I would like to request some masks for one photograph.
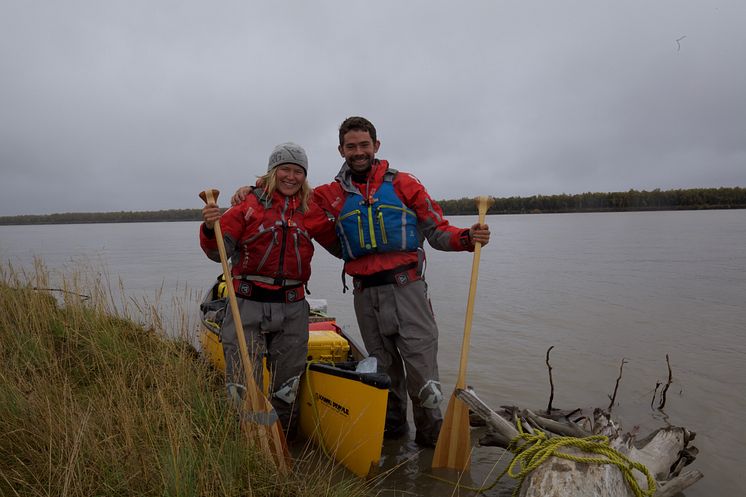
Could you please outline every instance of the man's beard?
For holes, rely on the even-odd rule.
[[[353,159],[354,167],[348,160],[348,165],[353,173],[357,175],[363,175],[367,174],[370,170],[373,162],[373,157],[365,156]]]

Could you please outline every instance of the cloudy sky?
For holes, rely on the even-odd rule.
[[[378,156],[418,176],[435,198],[456,198],[481,194],[501,196],[746,185],[746,3],[742,0],[509,1],[491,0],[274,1],[137,0],[0,0],[0,165],[2,172],[1,215],[184,208],[201,207],[197,192],[214,186],[227,194],[264,171],[271,147],[283,141],[297,141],[309,151],[311,184],[330,181],[342,163],[336,149],[338,124],[349,115],[365,115],[377,125],[382,146]]]

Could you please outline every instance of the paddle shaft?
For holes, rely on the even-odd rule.
[[[470,339],[473,317],[474,304],[476,293],[482,244],[476,241],[474,251],[470,282],[470,287],[468,296],[464,328],[464,333],[461,350],[460,359],[459,370],[456,384],[456,388],[465,388],[466,374],[468,362],[468,356],[470,345]],[[488,203],[488,197],[479,197],[477,202],[479,215],[478,222],[480,225],[484,225]]]
[[[251,412],[273,411],[271,404],[259,389],[254,379],[254,367],[250,357],[245,337],[239,308],[230,270],[228,264],[228,260],[219,220],[216,220],[213,227],[215,234],[230,306],[238,341],[244,373],[246,386],[246,402],[244,406]],[[287,471],[287,446],[281,429],[276,426],[268,427],[258,424],[256,432],[260,447],[265,451],[280,470]],[[207,189],[200,196],[207,204],[216,202],[219,191]],[[278,425],[279,421],[272,424]]]

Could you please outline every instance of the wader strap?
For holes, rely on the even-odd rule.
[[[289,303],[301,301],[305,298],[305,294],[303,285],[298,285],[280,288],[275,290],[269,289],[256,285],[249,281],[237,281],[236,295],[242,298],[254,301],[262,302],[283,303]]]
[[[392,269],[365,276],[357,276],[353,278],[354,289],[359,291],[366,288],[390,284],[395,284],[399,286],[404,286],[413,281],[420,280],[422,277],[418,270],[418,264],[416,262]]]

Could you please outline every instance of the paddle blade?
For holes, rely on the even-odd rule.
[[[241,409],[241,425],[248,438],[255,442],[260,449],[269,457],[279,471],[286,472],[290,470],[292,461],[282,426],[274,408],[270,402],[261,392],[251,377]]]
[[[281,473],[288,473],[292,468],[292,460],[283,428],[279,421],[272,425],[272,435],[270,439],[273,444],[273,448],[272,452],[275,464],[275,465]]]
[[[471,444],[468,406],[456,397],[455,392],[450,398],[442,426],[435,449],[432,462],[432,468],[446,468],[453,469],[463,472],[469,468],[471,451]]]
[[[266,455],[277,469],[278,471],[286,473],[292,468],[292,462],[290,454],[282,428],[279,422],[272,425],[263,425],[250,422],[245,422],[242,426],[244,432],[248,439],[255,443],[258,449]]]

